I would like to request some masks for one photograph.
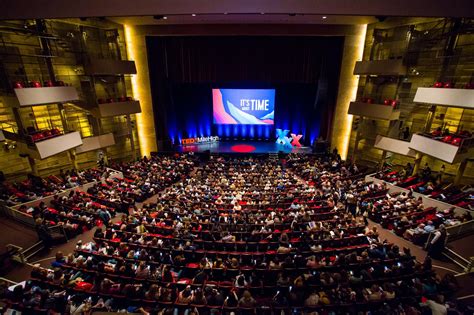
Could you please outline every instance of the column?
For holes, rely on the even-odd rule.
[[[126,117],[128,133],[129,133],[129,137],[132,153],[132,157],[134,161],[137,159],[136,153],[135,144],[133,136],[133,129],[132,127],[130,114],[127,114]]]
[[[463,177],[464,172],[466,168],[468,161],[467,159],[466,159],[462,161],[459,166],[454,180],[454,184],[456,184],[456,185],[460,183]]]

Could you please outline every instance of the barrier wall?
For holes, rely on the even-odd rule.
[[[100,118],[117,116],[131,114],[141,113],[140,101],[133,100],[131,101],[118,102],[98,104],[98,107],[91,110],[92,114],[97,117]]]
[[[76,147],[76,153],[82,153],[87,152],[114,145],[115,141],[113,133],[108,133],[102,135],[83,138],[82,139],[82,145]]]
[[[391,106],[382,104],[372,104],[360,102],[351,102],[349,106],[348,114],[366,117],[377,119],[388,120],[395,120],[399,119],[400,115],[400,110],[395,109]]]
[[[430,198],[425,195],[415,192],[413,192],[413,196],[417,198],[421,197],[426,207],[436,207],[438,211],[442,211],[450,208],[454,208],[454,213],[457,215],[461,215],[471,211],[464,208],[459,207],[437,200]],[[374,174],[370,174],[365,177],[365,180],[369,182],[380,183],[385,183],[389,189],[389,193],[398,192],[405,192],[409,194],[410,190],[394,185],[386,181],[374,177]]]
[[[460,147],[427,137],[417,134],[413,134],[410,142],[408,146],[412,149],[431,156],[451,164],[459,161],[463,159],[468,157],[468,151],[464,154],[459,154],[460,150]]]
[[[474,108],[474,89],[465,89],[443,88],[429,88],[421,87],[418,88],[414,98],[414,103],[420,103],[437,104],[445,106],[457,107],[466,108]]]
[[[108,75],[131,74],[137,74],[135,63],[134,61],[124,60],[102,59],[92,59],[87,63],[85,64],[84,68],[86,75]]]
[[[401,75],[405,75],[407,71],[407,67],[403,65],[403,59],[388,59],[386,60],[371,60],[357,61],[354,68],[353,75],[392,75],[396,76]]]
[[[35,144],[36,149],[39,154],[40,158],[43,159],[82,145],[83,144],[80,133],[81,132],[76,131],[48,139],[37,142]]]
[[[94,181],[85,184],[70,188],[58,193],[49,196],[24,203],[12,206],[8,206],[4,201],[0,201],[0,208],[3,213],[8,217],[18,221],[33,228],[36,225],[32,216],[26,213],[22,212],[18,210],[23,205],[28,208],[37,206],[43,201],[48,207],[55,196],[62,196],[69,195],[69,192],[79,190],[85,192],[90,188],[94,186],[98,181]],[[123,178],[123,173],[119,171],[109,168],[106,170],[111,173],[108,178]],[[104,182],[105,178],[100,181]]]
[[[408,147],[411,142],[396,139],[388,137],[377,135],[374,146],[375,148],[395,153],[406,156],[412,157],[416,157],[416,152]]]
[[[68,86],[58,86],[56,87],[25,88],[13,89],[16,95],[20,106],[27,106],[42,105],[46,104],[67,102],[72,101],[79,100],[79,97],[77,91],[74,87]]]

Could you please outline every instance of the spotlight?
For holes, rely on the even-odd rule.
[[[197,15],[193,13],[192,16],[195,17]]]
[[[322,19],[327,19],[327,16],[323,16]]]
[[[167,16],[164,16],[163,19],[166,20],[167,20]]]

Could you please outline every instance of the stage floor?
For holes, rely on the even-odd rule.
[[[255,141],[218,141],[220,142],[187,145],[175,147],[178,152],[204,152],[208,150],[212,153],[277,153],[281,152],[286,153],[312,153],[311,147],[291,147],[282,145],[275,142]]]

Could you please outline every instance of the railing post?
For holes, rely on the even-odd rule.
[[[474,257],[470,257],[469,259],[469,263],[466,268],[465,271],[467,273],[471,273],[473,271],[474,265]]]

